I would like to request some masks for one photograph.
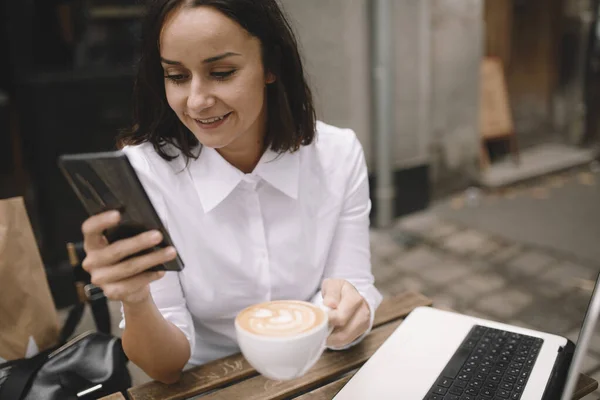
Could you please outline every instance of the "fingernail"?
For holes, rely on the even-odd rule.
[[[161,239],[161,233],[158,231],[151,231],[149,234],[149,236],[150,240],[155,241],[157,241]]]
[[[111,221],[118,221],[120,218],[120,214],[118,211],[114,210],[115,211],[110,211],[108,215],[108,219]]]
[[[167,247],[165,250],[165,255],[169,257],[172,257],[176,255],[176,250],[172,247]]]

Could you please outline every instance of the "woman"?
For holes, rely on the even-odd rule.
[[[200,364],[238,351],[233,322],[237,313],[251,304],[278,299],[302,299],[331,307],[330,319],[335,328],[327,346],[341,350],[359,341],[369,331],[381,296],[372,284],[368,232],[370,206],[367,173],[362,149],[354,133],[317,122],[294,36],[275,0],[154,0],[149,6],[143,40],[143,53],[135,87],[135,127],[120,140],[186,266],[182,272],[143,272],[176,256],[173,248],[124,259],[161,241],[159,232],[149,232],[108,245],[101,232],[119,222],[118,212],[109,212],[89,218],[83,225],[87,257],[82,265],[109,298],[123,302],[123,346],[130,359],[155,379],[168,383],[176,381],[186,364]]]

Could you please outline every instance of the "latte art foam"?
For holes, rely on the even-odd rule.
[[[281,336],[290,336],[297,335],[310,330],[321,324],[325,318],[324,312],[319,308],[308,303],[297,301],[289,301],[285,300],[262,303],[248,308],[242,311],[238,316],[237,320],[240,327],[249,332],[257,335],[274,337]]]

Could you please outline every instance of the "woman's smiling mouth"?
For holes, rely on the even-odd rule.
[[[211,128],[215,128],[223,124],[232,113],[233,112],[230,112],[222,116],[203,119],[199,119],[193,118],[197,125],[204,129]]]

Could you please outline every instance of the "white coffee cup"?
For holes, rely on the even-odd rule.
[[[239,313],[235,321],[237,340],[242,353],[249,363],[260,373],[268,378],[276,380],[288,380],[302,376],[317,362],[326,347],[326,341],[332,330],[329,326],[328,317],[329,308],[325,306],[318,306],[308,302],[291,300],[282,300],[263,303],[246,308]],[[277,332],[257,333],[248,327],[244,329],[239,322],[245,320],[239,316],[247,315],[248,312],[266,313],[270,312],[273,305],[291,305],[296,305],[300,311],[304,306],[318,314],[317,319],[311,326],[298,333],[281,334]],[[277,318],[286,320],[285,312],[282,317]],[[268,314],[262,317],[269,318]]]

